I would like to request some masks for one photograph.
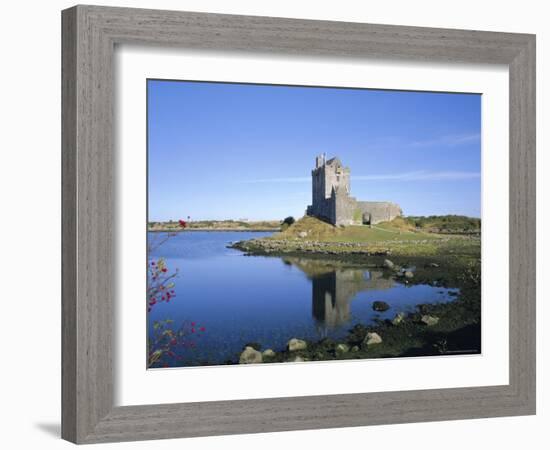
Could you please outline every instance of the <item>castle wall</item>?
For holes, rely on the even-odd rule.
[[[354,212],[356,208],[357,202],[353,197],[351,197],[341,190],[335,192],[334,199],[333,199],[335,207],[335,215],[333,224],[340,226],[345,226],[354,224]]]
[[[357,208],[361,210],[362,214],[370,214],[370,224],[376,224],[381,222],[393,220],[396,217],[402,215],[401,208],[397,204],[390,202],[378,202],[359,201],[357,204]]]

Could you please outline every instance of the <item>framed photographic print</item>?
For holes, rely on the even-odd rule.
[[[247,433],[528,414],[535,413],[535,38],[531,35],[88,6],[79,6],[63,10],[63,438],[80,443]]]

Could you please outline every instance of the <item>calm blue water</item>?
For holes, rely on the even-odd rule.
[[[334,338],[344,337],[352,326],[358,323],[369,324],[375,318],[392,318],[398,311],[412,311],[417,304],[449,301],[455,298],[448,293],[454,291],[425,285],[408,286],[382,277],[382,272],[337,267],[334,263],[302,258],[289,258],[245,256],[239,251],[226,248],[229,242],[266,236],[271,233],[255,232],[179,232],[150,253],[151,260],[165,258],[169,274],[178,269],[178,276],[174,279],[176,296],[170,303],[157,303],[149,314],[149,332],[151,337],[153,321],[172,319],[174,328],[185,322],[188,335],[185,339],[189,346],[177,346],[174,350],[178,358],[164,359],[170,365],[185,365],[218,364],[237,358],[246,343],[255,342],[261,344],[263,349],[282,350],[291,337],[315,340],[326,336]],[[376,300],[386,301],[391,308],[383,314],[372,311],[372,302]],[[149,240],[153,243],[162,241],[165,233],[149,233]],[[195,323],[195,333],[190,333],[191,322]],[[206,331],[199,331],[203,325]]]

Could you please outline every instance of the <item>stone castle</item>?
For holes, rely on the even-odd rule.
[[[391,220],[403,214],[399,205],[389,202],[379,202],[359,201],[350,195],[350,169],[343,166],[341,162],[337,157],[327,160],[325,154],[316,157],[316,164],[312,172],[312,203],[307,209],[306,214],[317,217],[334,225],[370,225]]]

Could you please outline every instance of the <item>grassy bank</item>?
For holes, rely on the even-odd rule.
[[[352,255],[375,256],[421,257],[452,256],[475,259],[480,257],[480,237],[476,235],[452,235],[435,233],[417,229],[401,218],[374,226],[359,226],[335,227],[312,217],[304,217],[286,229],[269,237],[238,242],[233,247],[253,255],[317,254],[339,256],[348,256]]]

